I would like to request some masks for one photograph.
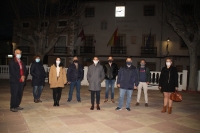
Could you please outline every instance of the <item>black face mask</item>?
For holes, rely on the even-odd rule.
[[[77,63],[78,63],[78,60],[75,60],[72,62]]]
[[[112,60],[108,60],[109,64],[110,63],[114,62]]]

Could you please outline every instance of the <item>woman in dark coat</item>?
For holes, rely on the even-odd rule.
[[[44,84],[46,75],[43,65],[40,59],[40,56],[38,55],[37,54],[34,58],[34,60],[32,64],[31,63],[30,73],[32,76],[32,81],[33,91],[34,101],[35,103],[42,102],[40,99],[41,94],[43,89]]]
[[[161,73],[159,81],[159,90],[160,88],[163,93],[164,97],[164,103],[163,110],[161,112],[163,113],[167,111],[167,103],[168,105],[168,113],[171,114],[172,112],[172,100],[170,100],[170,96],[172,92],[175,92],[175,90],[178,90],[178,73],[176,67],[172,66],[172,60],[169,58],[167,58],[166,61],[166,67],[163,67]]]

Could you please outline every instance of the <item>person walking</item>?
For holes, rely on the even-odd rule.
[[[64,68],[62,63],[60,57],[57,57],[55,63],[50,67],[49,76],[49,81],[50,87],[53,91],[53,98],[54,102],[53,106],[59,106],[59,102],[61,98],[62,88],[63,90],[64,86],[67,82],[66,73],[66,69]]]
[[[27,69],[23,62],[22,62],[20,58],[21,58],[22,51],[20,49],[16,49],[14,52],[14,57],[9,63],[9,76],[10,92],[11,96],[10,101],[10,111],[14,112],[18,112],[18,110],[23,110],[22,106],[21,108],[20,106],[22,98],[24,86],[25,86],[26,79],[27,73]]]
[[[108,64],[107,62],[104,66],[105,78],[106,89],[105,96],[105,101],[103,102],[108,102],[109,93],[109,89],[111,89],[111,99],[112,103],[115,103],[114,96],[114,89],[117,73],[118,75],[118,68],[117,64],[113,62],[113,58],[114,57],[110,56],[108,58]]]
[[[174,90],[178,90],[178,73],[176,67],[172,66],[172,59],[168,58],[166,60],[166,66],[162,68],[159,81],[159,90],[160,88],[163,93],[164,99],[164,104],[163,108],[161,112],[164,113],[167,111],[167,104],[168,106],[168,113],[171,114],[172,112],[172,105],[173,101],[170,98],[171,93],[174,92],[176,91]]]
[[[46,73],[45,72],[43,65],[41,61],[41,57],[38,55],[37,54],[34,58],[34,60],[31,65],[30,70],[30,74],[32,75],[32,79],[33,93],[34,101],[35,103],[42,102],[40,98],[45,82]]]
[[[73,59],[73,63],[68,67],[67,72],[67,76],[68,82],[66,83],[70,84],[69,95],[68,93],[68,98],[67,102],[70,102],[72,99],[74,87],[76,86],[76,98],[78,102],[81,102],[80,93],[81,82],[83,78],[84,74],[83,68],[81,64],[79,64],[78,59],[78,58],[76,55]]]
[[[137,89],[138,83],[138,73],[136,67],[135,68],[132,64],[132,60],[129,56],[126,60],[126,66],[120,68],[118,75],[117,81],[117,85],[119,89],[119,100],[118,107],[114,110],[122,110],[122,108],[124,101],[124,96],[126,93],[126,109],[127,111],[131,111],[130,106],[131,100],[133,89]]]
[[[137,90],[138,90],[137,95],[137,99],[136,106],[140,106],[139,105],[141,95],[142,87],[143,89],[145,101],[145,107],[148,107],[148,88],[147,88],[150,81],[150,71],[148,67],[146,67],[146,62],[143,58],[140,62],[140,68],[139,66],[138,70],[139,84]]]
[[[91,106],[90,110],[94,110],[95,96],[96,94],[96,98],[97,110],[100,110],[100,105],[99,107],[100,101],[100,95],[101,87],[101,83],[103,80],[105,76],[104,70],[102,65],[99,64],[99,60],[98,57],[95,56],[93,59],[93,64],[88,67],[87,78],[87,79],[89,83],[89,90],[91,93],[91,102],[92,106]]]

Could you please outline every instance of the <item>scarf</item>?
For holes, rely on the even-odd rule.
[[[21,60],[19,60],[17,59],[18,64],[20,68],[20,77],[25,75],[24,74],[22,63]],[[22,79],[20,78],[19,82],[22,82]]]

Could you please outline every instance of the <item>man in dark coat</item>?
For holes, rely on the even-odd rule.
[[[118,68],[117,64],[113,62],[113,58],[114,57],[110,56],[108,58],[108,64],[107,62],[104,66],[105,76],[106,90],[105,97],[105,101],[103,102],[107,102],[108,101],[109,89],[110,87],[111,89],[111,100],[114,104],[115,103],[114,98],[114,87],[116,79],[116,77],[118,73]]]
[[[70,84],[70,88],[68,96],[68,101],[66,102],[70,102],[72,99],[74,87],[76,86],[76,97],[78,102],[81,102],[80,93],[81,82],[83,78],[84,74],[83,68],[81,64],[78,63],[78,58],[76,55],[73,59],[73,63],[68,67],[67,72],[67,76],[68,84]]]
[[[10,104],[10,110],[13,112],[18,112],[18,110],[22,110],[23,108],[19,106],[21,102],[23,93],[23,89],[25,84],[25,80],[27,75],[27,71],[26,67],[22,61],[20,60],[21,56],[22,53],[20,49],[16,49],[14,52],[14,57],[9,63],[9,70],[10,82],[9,80],[10,86],[10,91],[11,95]]]
[[[32,64],[31,63],[30,73],[32,76],[32,81],[33,91],[34,101],[35,103],[42,102],[40,98],[43,88],[45,80],[46,74],[42,63],[40,59],[40,56],[38,55],[36,55]]]
[[[101,87],[101,83],[103,80],[105,76],[104,70],[102,65],[99,64],[99,60],[98,57],[94,57],[93,60],[94,64],[93,64],[88,67],[87,78],[87,79],[89,83],[89,89],[91,92],[91,103],[92,105],[90,109],[93,110],[94,110],[94,102],[95,101],[94,98],[96,93],[96,98],[97,110],[100,110],[100,105],[99,107],[100,101],[100,95]]]
[[[138,82],[138,73],[136,67],[135,68],[132,64],[132,60],[129,56],[126,60],[126,66],[120,68],[118,75],[117,82],[117,86],[118,86],[120,91],[119,94],[119,99],[118,108],[117,106],[116,110],[121,110],[122,108],[122,107],[124,100],[124,96],[126,93],[126,110],[129,111],[130,111],[130,105],[133,89],[136,89],[139,83]]]

